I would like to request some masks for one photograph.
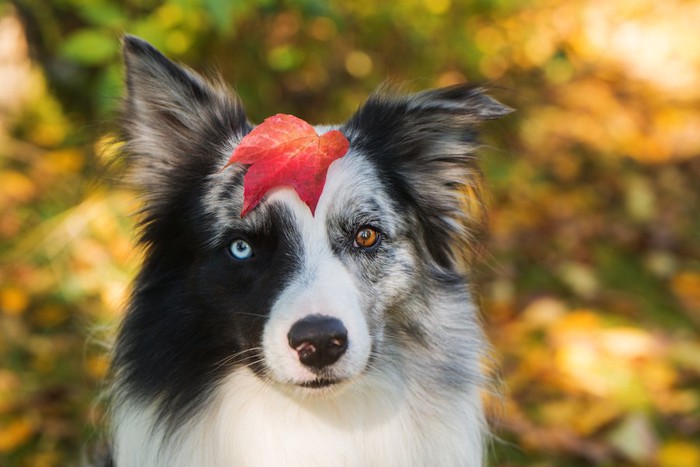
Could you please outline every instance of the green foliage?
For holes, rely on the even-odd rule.
[[[61,46],[60,52],[61,56],[67,59],[86,66],[103,64],[113,59],[117,55],[118,45],[111,34],[101,29],[82,29],[69,35]]]

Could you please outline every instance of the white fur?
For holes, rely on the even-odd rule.
[[[454,401],[436,401],[434,396],[415,391],[409,381],[404,380],[398,371],[377,373],[363,377],[333,397],[300,397],[281,388],[267,384],[245,369],[231,375],[219,390],[216,398],[204,413],[166,440],[160,428],[154,429],[152,410],[136,405],[124,405],[118,411],[115,453],[116,464],[121,467],[151,466],[186,467],[200,466],[221,467],[248,467],[271,466],[279,467],[374,466],[379,467],[482,466],[482,437],[479,428],[483,423],[478,394],[454,394]]]
[[[333,366],[334,377],[342,379],[355,376],[365,368],[371,347],[371,341],[362,310],[361,296],[352,277],[341,262],[333,256],[327,243],[323,225],[313,219],[305,205],[301,204],[289,188],[272,198],[277,200],[282,196],[290,198],[288,204],[297,208],[295,213],[299,221],[301,236],[299,240],[304,249],[303,269],[285,289],[272,308],[263,336],[263,353],[274,380],[296,384],[313,381],[317,377],[300,363],[296,351],[289,346],[287,335],[293,324],[309,315],[322,315],[336,318],[343,322],[348,332],[348,349]]]
[[[372,344],[363,310],[367,308],[368,303],[363,303],[364,296],[350,271],[333,253],[327,239],[326,220],[328,209],[338,202],[340,188],[347,185],[348,173],[356,172],[356,168],[346,158],[335,162],[327,178],[327,183],[314,216],[291,188],[274,189],[266,198],[269,203],[282,202],[293,209],[301,237],[299,243],[304,255],[302,262],[304,268],[289,284],[273,306],[263,336],[264,357],[275,381],[297,384],[313,381],[316,375],[299,362],[297,353],[289,346],[287,334],[294,323],[309,315],[323,315],[339,319],[348,330],[348,349],[332,367],[333,376],[341,380],[357,376],[365,369]],[[355,174],[355,180],[363,179]]]

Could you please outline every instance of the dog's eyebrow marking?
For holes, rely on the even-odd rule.
[[[336,207],[330,211],[326,222],[329,227],[341,227],[346,226],[353,227],[363,224],[379,222],[385,213],[381,206],[377,201],[371,199],[369,200],[353,200],[352,204]]]
[[[360,210],[364,213],[377,213],[381,212],[381,207],[377,201],[373,199],[365,201],[362,205],[362,210]]]
[[[369,222],[380,218],[384,213],[384,211],[379,204],[374,200],[367,200],[352,206],[348,211],[349,215],[344,216],[349,220],[357,222]]]

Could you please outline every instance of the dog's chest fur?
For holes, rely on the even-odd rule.
[[[301,402],[265,384],[248,372],[232,375],[223,385],[215,400],[197,420],[185,425],[163,443],[161,431],[150,431],[152,413],[143,407],[125,406],[119,412],[118,444],[115,459],[120,467],[141,465],[179,467],[191,466],[232,467],[279,466],[299,467],[350,466],[476,466],[482,464],[481,453],[482,433],[474,428],[483,425],[479,394],[454,393],[452,400],[441,400],[397,379],[370,377],[332,399],[311,398]]]

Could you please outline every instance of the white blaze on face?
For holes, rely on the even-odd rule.
[[[358,376],[366,367],[371,348],[371,338],[364,312],[366,308],[365,297],[359,288],[359,284],[347,267],[332,251],[327,230],[327,216],[329,208],[338,200],[337,191],[347,180],[347,171],[352,169],[344,158],[334,162],[329,171],[326,184],[314,216],[291,188],[280,188],[268,193],[267,202],[284,203],[294,214],[300,235],[299,248],[302,254],[300,267],[273,305],[262,339],[265,362],[272,378],[282,383],[301,384],[316,380],[316,374],[300,363],[297,351],[290,346],[288,336],[291,327],[298,321],[312,315],[328,316],[340,320],[347,331],[348,347],[338,361],[324,369],[324,376],[341,380]]]

